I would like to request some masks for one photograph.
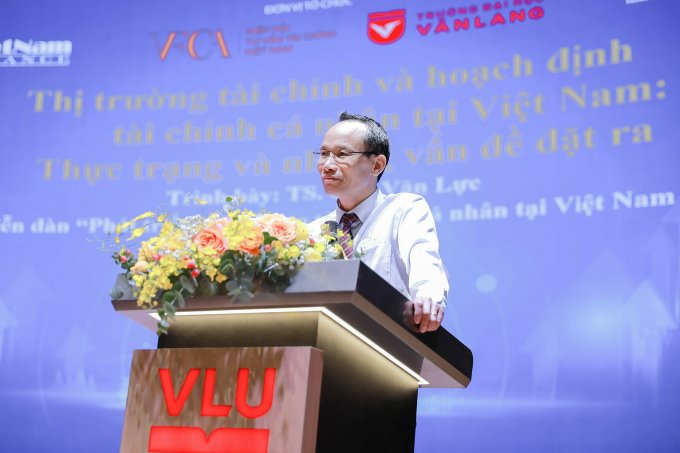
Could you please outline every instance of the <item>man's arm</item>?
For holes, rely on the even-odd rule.
[[[398,223],[397,240],[398,252],[404,267],[404,271],[408,277],[408,288],[412,299],[413,315],[413,320],[420,332],[433,331],[439,327],[443,319],[449,287],[447,276],[439,252],[439,243],[433,216],[427,203],[422,197],[418,196],[406,206]]]

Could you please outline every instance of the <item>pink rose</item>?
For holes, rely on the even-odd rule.
[[[226,241],[222,232],[222,225],[214,224],[199,231],[192,239],[195,244],[200,248],[211,248],[221,255],[226,249]]]
[[[290,244],[294,242],[297,236],[297,226],[295,222],[291,222],[286,219],[280,220],[281,219],[272,221],[269,227],[269,234],[285,244]]]
[[[286,218],[284,215],[276,213],[269,213],[261,216],[256,219],[256,221],[261,227],[264,232],[269,232],[272,223],[275,221],[285,220]]]

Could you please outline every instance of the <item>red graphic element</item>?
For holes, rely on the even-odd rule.
[[[169,369],[159,369],[159,373],[163,392],[165,399],[167,409],[169,416],[179,416],[194,385],[200,373],[200,369],[196,368],[189,369],[189,371],[182,385],[177,398],[175,398],[175,394],[171,378]]]
[[[406,18],[405,17],[405,9],[400,9],[384,12],[372,13],[368,15],[368,36],[371,41],[377,44],[390,44],[396,41],[402,37],[405,31]]]
[[[432,23],[430,23],[425,26],[418,24],[417,27],[418,30],[421,35],[427,35],[429,32],[432,26]]]
[[[265,373],[263,387],[263,392],[260,404],[257,406],[250,406],[247,401],[248,389],[248,382],[249,370],[246,368],[240,368],[238,374],[238,378],[236,390],[236,406],[238,411],[243,417],[250,418],[259,418],[268,412],[272,406],[274,391],[276,376],[276,368],[266,368]]]
[[[151,426],[148,448],[149,453],[268,453],[269,429],[234,428],[220,428],[213,430],[208,436],[201,428],[193,427]]]
[[[165,40],[161,45],[158,38],[157,33],[153,33],[155,44],[161,61],[165,61],[171,49],[176,49],[180,51],[186,51],[193,60],[204,60],[210,57],[213,53],[214,48],[216,45],[222,58],[228,58],[230,54],[226,41],[221,30],[200,29],[192,32],[188,31],[176,31],[170,32]],[[203,34],[206,38],[200,38],[201,44],[198,43],[199,39]],[[183,39],[176,39],[179,37]]]
[[[276,368],[266,368],[264,374],[262,393],[259,405],[255,406],[248,405],[249,368],[239,368],[236,387],[235,404],[240,415],[247,418],[259,418],[266,414],[271,408],[273,401],[276,378]],[[166,404],[168,415],[173,416],[180,415],[201,371],[199,368],[191,368],[187,374],[181,387],[179,393],[176,398],[169,368],[160,368],[159,373],[162,389]],[[231,409],[230,405],[214,404],[215,398],[216,368],[205,369],[205,375],[201,408],[201,416],[218,417],[225,417],[229,415]]]
[[[231,409],[230,405],[213,405],[214,397],[215,379],[216,369],[206,369],[202,402],[201,411],[201,416],[225,417],[229,415]]]
[[[444,20],[441,20],[435,29],[435,34],[436,34],[443,32],[449,32],[450,30],[448,26]]]

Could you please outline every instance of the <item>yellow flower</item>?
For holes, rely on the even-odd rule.
[[[304,258],[306,262],[317,262],[322,261],[323,257],[321,253],[317,250],[314,248],[310,248],[305,250],[304,254]]]
[[[159,234],[159,237],[170,236],[173,232],[175,229],[175,227],[173,223],[169,221],[164,221],[166,222],[163,222],[161,230]]]
[[[226,225],[223,231],[223,235],[227,242],[228,250],[237,250],[255,255],[259,254],[259,248],[263,242],[263,234],[260,225],[255,223],[252,219],[248,217],[244,214]]]
[[[301,221],[297,219],[295,219],[297,225],[296,232],[297,232],[296,241],[301,241],[307,239],[309,236],[308,228],[307,228],[306,224]]]
[[[134,218],[129,222],[127,223],[133,223],[140,220],[151,217],[155,217],[155,213],[151,211],[148,211],[144,213],[140,215],[139,215]]]
[[[287,254],[289,258],[297,258],[299,257],[301,252],[298,246],[293,245],[289,247],[288,252]]]
[[[134,229],[133,229],[131,234],[129,238],[127,239],[128,241],[136,238],[140,236],[145,232],[145,228],[143,227],[139,227]]]
[[[140,259],[132,266],[133,267],[129,270],[134,274],[139,274],[148,272],[150,265],[147,261]]]

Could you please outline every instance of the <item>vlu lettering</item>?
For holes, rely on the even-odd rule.
[[[252,419],[264,416],[271,408],[273,400],[276,377],[276,368],[266,368],[264,374],[262,394],[259,405],[251,406],[247,401],[249,378],[249,368],[239,368],[238,373],[235,400],[236,409],[241,416]],[[159,375],[168,415],[173,416],[179,416],[182,412],[186,402],[196,383],[201,373],[201,368],[190,368],[178,392],[176,394],[172,381],[170,370],[162,367],[159,371]],[[231,411],[232,405],[215,403],[216,368],[207,368],[205,372],[201,409],[201,416],[214,417],[227,417]]]

